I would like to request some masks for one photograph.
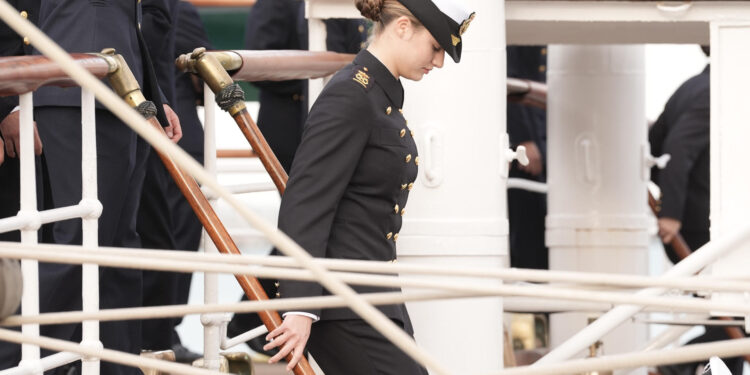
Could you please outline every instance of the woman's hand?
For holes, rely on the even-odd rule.
[[[291,371],[303,356],[305,346],[310,334],[312,318],[301,315],[288,314],[284,319],[283,323],[276,329],[271,332],[266,336],[266,340],[271,342],[265,345],[263,349],[267,351],[277,347],[280,348],[279,352],[269,360],[269,363],[275,363],[284,358],[291,352],[293,357],[287,366],[286,370]]]
[[[164,128],[167,136],[171,139],[173,143],[177,143],[182,137],[182,131],[180,122],[179,118],[169,105],[165,104],[163,105],[165,114],[169,123],[167,127]]]
[[[9,157],[14,158],[18,157],[20,154],[20,110],[9,113],[0,123],[0,136],[5,144],[5,151]],[[36,122],[34,122],[33,132],[34,142],[34,151],[35,155],[41,155],[43,146],[37,129]]]

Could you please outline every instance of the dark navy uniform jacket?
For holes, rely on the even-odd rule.
[[[509,135],[511,146],[516,146],[527,141],[534,141],[544,156],[546,153],[546,114],[544,110],[509,102],[507,106],[507,131]],[[547,47],[541,46],[508,46],[506,50],[507,62],[507,76],[515,78],[524,79],[540,82],[546,82]]]
[[[141,51],[139,47],[135,26],[138,22],[141,13],[139,4],[135,0],[105,1],[50,0],[41,0],[38,27],[69,53],[85,52],[99,52],[105,48],[115,48],[125,59],[137,80],[142,84],[143,70],[141,64]],[[34,97],[34,106],[80,106],[80,89],[76,87],[70,88],[44,87],[36,91]]]
[[[663,112],[648,132],[652,155],[670,154],[671,158],[664,170],[652,169],[653,180],[661,187],[663,197],[659,216],[673,218],[682,221],[681,232],[693,251],[709,240],[710,161],[710,70],[707,66],[703,72],[683,83],[667,102]]]
[[[402,85],[379,60],[364,49],[352,63],[337,73],[326,86],[310,111],[291,171],[286,191],[282,197],[278,227],[315,257],[383,261],[396,260],[396,245],[409,192],[417,176],[419,159],[414,139],[401,110],[404,98]],[[320,284],[281,280],[279,291],[281,297],[315,296],[328,294]],[[304,310],[325,319],[357,319],[358,315],[347,309]],[[410,326],[404,304],[377,307],[391,318],[400,320]],[[356,286],[358,293],[380,292],[386,289]]]
[[[179,115],[182,126],[183,136],[177,144],[195,157],[202,161],[204,144],[203,139],[203,128],[196,109],[197,102],[202,102],[203,98],[201,94],[203,89],[201,81],[193,81],[193,74],[179,71],[172,62],[172,67],[176,75],[175,80],[175,95],[174,110]],[[181,1],[178,5],[178,12],[175,43],[175,54],[170,61],[174,61],[180,54],[187,53],[198,47],[212,48],[205,31],[197,9],[190,3]]]

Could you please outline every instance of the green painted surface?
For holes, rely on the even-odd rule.
[[[209,38],[215,49],[244,49],[244,44],[245,24],[250,8],[244,7],[203,7],[198,9]],[[258,89],[255,87],[245,82],[240,82],[245,94],[245,99],[249,101],[258,101]]]

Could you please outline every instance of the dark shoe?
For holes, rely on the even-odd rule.
[[[181,344],[178,343],[173,345],[171,349],[174,353],[176,362],[190,364],[192,364],[194,360],[202,358],[202,355],[191,351]]]

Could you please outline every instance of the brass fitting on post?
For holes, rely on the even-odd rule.
[[[206,54],[213,55],[220,63],[225,70],[229,72],[238,70],[243,66],[243,61],[240,55],[232,51],[214,51],[208,52],[202,47],[196,49],[193,53],[184,54],[177,58],[175,62],[177,66],[180,70],[193,73],[197,73],[195,66],[196,60],[192,59],[196,51],[201,50]]]
[[[241,60],[238,55],[230,52],[206,52],[205,48],[201,47],[195,49],[190,55],[184,54],[177,59],[176,64],[180,69],[197,73],[206,83],[217,96],[217,101],[223,109],[233,116],[246,108],[244,102],[241,98],[241,90],[234,82],[228,73],[220,58],[227,64],[232,64],[229,66],[236,66],[238,60],[241,66]],[[220,100],[220,97],[225,97],[229,100]],[[232,57],[236,55],[236,59]]]
[[[111,58],[117,68],[114,71],[110,66],[109,82],[113,90],[132,107],[136,108],[142,103],[146,101],[146,99],[142,92],[140,87],[132,72],[124,59],[121,55],[115,53],[115,49],[110,48],[102,50],[101,54],[109,63]]]
[[[108,73],[110,74],[115,72],[119,67],[118,61],[114,58],[115,50],[112,48],[108,48],[99,53],[90,53],[88,54],[104,59],[108,66]]]

